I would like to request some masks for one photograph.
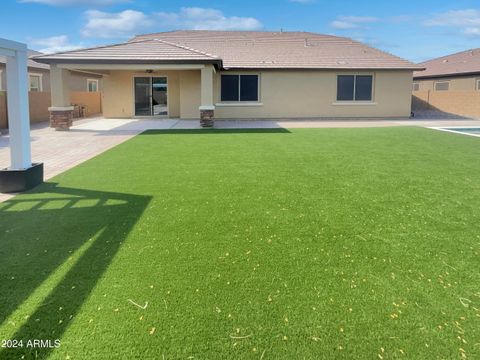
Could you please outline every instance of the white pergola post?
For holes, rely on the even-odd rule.
[[[200,117],[200,123],[202,127],[213,127],[214,123],[214,113],[215,107],[213,103],[213,81],[214,69],[213,65],[208,64],[203,68],[201,70],[201,96]]]
[[[7,94],[7,104],[9,124],[11,163],[10,169],[17,170],[23,170],[31,167],[30,128],[29,110],[28,87],[27,52],[27,46],[24,44],[0,38],[0,55],[6,56],[7,60],[6,67],[6,76],[8,89]]]

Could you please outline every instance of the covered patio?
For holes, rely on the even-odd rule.
[[[191,49],[178,46],[159,40],[150,40],[122,44],[117,46],[103,47],[36,57],[36,61],[49,64],[51,69],[52,106],[50,110],[51,126],[58,130],[68,130],[72,124],[73,107],[68,84],[68,78],[71,71],[92,73],[103,76],[102,106],[104,118],[143,118],[147,117],[164,118],[200,119],[200,123],[204,128],[213,126],[215,105],[214,98],[214,74],[221,66],[221,60],[214,56]],[[148,44],[148,53],[144,52]]]

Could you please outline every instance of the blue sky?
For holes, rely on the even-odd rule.
[[[33,49],[49,52],[59,51],[124,41],[134,34],[181,29],[294,30],[309,31],[350,37],[416,62],[467,49],[480,47],[480,2],[471,0],[444,1],[440,0],[395,1],[363,0],[248,0],[224,1],[179,0],[175,1],[161,0],[3,0],[1,5],[2,19],[0,23],[0,37],[25,42]]]

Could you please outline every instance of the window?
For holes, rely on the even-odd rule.
[[[480,79],[477,79],[476,82],[476,90],[480,90]],[[1,91],[1,87],[0,85],[0,89]],[[0,74],[1,76],[1,71]]]
[[[1,91],[3,90],[2,85],[2,81],[3,71],[4,70],[0,69],[0,91]]]
[[[449,89],[449,83],[448,81],[445,81],[441,82],[436,82],[435,85],[435,91],[448,91]]]
[[[221,75],[221,101],[232,101],[236,102],[241,101],[259,101],[259,88],[258,75]]]
[[[40,74],[29,74],[29,91],[34,92],[41,92],[42,90],[42,75]]]
[[[419,91],[420,87],[420,84],[418,83],[413,83],[413,91]]]
[[[98,80],[96,79],[87,79],[87,91],[90,92],[97,92],[98,90]]]
[[[373,79],[373,75],[337,75],[337,101],[372,101]]]

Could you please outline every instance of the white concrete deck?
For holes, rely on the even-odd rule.
[[[98,117],[74,121],[74,125],[69,132],[56,131],[48,127],[47,123],[33,125],[31,130],[32,162],[43,162],[45,171],[45,181],[115,146],[148,129],[200,129],[199,120],[157,119],[106,119]],[[305,119],[301,120],[280,119],[276,120],[217,120],[214,127],[231,129],[236,128],[331,128],[374,127],[405,126],[438,127],[473,127],[480,126],[480,120],[470,119],[387,120],[323,120]],[[9,135],[1,135],[0,140],[0,169],[10,166]],[[0,202],[9,198],[13,195],[0,194]]]

